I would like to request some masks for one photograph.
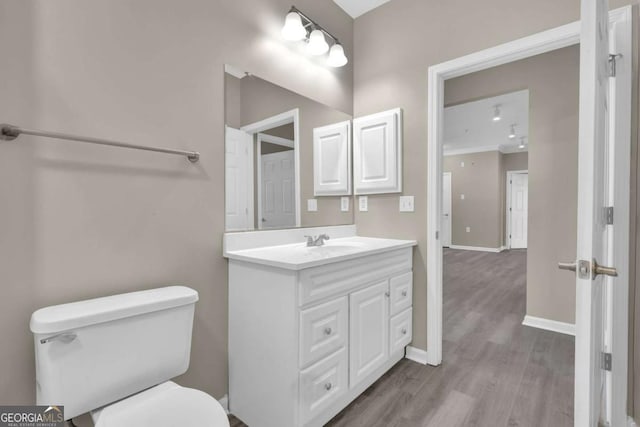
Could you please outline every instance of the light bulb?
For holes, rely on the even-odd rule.
[[[298,41],[304,39],[306,35],[306,31],[302,23],[301,18],[299,14],[293,11],[291,11],[286,15],[285,24],[283,27],[281,32],[283,37],[287,40],[292,41]]]
[[[331,48],[329,52],[329,56],[327,62],[329,66],[336,67],[341,67],[347,64],[348,60],[344,53],[343,47],[339,43],[335,43]]]
[[[329,48],[322,31],[318,29],[314,29],[311,33],[309,37],[309,41],[307,47],[307,51],[312,55],[321,55],[327,52]]]
[[[494,112],[493,121],[496,122],[501,120],[500,111],[499,107],[497,106],[496,105]]]
[[[512,139],[516,138],[515,127],[515,125],[511,125],[511,129],[510,133],[508,137],[511,139]]]

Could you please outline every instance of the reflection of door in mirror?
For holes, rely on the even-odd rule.
[[[258,158],[259,158],[257,181],[260,189],[257,194],[257,204],[259,208],[257,224],[259,228],[275,228],[292,227],[296,226],[295,209],[295,174],[294,131],[293,122],[273,129],[266,130],[257,135]]]
[[[226,230],[233,231],[253,229],[253,167],[251,154],[253,141],[250,134],[227,126],[225,138],[225,200]]]

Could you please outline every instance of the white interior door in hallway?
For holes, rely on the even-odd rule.
[[[451,211],[452,201],[452,179],[451,172],[445,172],[443,175],[443,191],[442,196],[443,200],[442,211],[442,220],[441,227],[442,235],[441,239],[443,247],[450,247],[452,238],[452,215]]]
[[[515,172],[513,173],[508,173],[508,193],[507,195],[508,225],[507,233],[509,241],[509,248],[514,249],[527,248],[527,242],[528,200],[528,172]]]
[[[236,231],[253,229],[253,176],[252,153],[252,136],[246,132],[227,126],[225,133],[225,225],[226,231]]]
[[[296,226],[295,211],[294,149],[270,154],[261,155],[261,179],[262,217],[260,220],[262,223],[262,228],[287,227],[292,227]]]

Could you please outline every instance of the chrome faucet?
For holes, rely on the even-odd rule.
[[[319,236],[315,237],[306,235],[304,236],[307,240],[306,245],[307,247],[322,246],[324,245],[324,241],[330,239],[330,237],[326,234],[320,234]]]

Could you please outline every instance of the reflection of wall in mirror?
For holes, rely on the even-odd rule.
[[[313,128],[351,119],[349,114],[341,112],[252,75],[240,79],[225,72],[225,121],[228,126],[239,128],[294,109],[299,108],[300,154],[301,226],[353,224],[353,212],[340,212],[340,197],[318,197],[318,212],[306,212],[306,199],[314,198],[313,179]],[[287,125],[264,132],[283,138],[293,139],[292,128]],[[267,151],[275,147],[267,147]]]

